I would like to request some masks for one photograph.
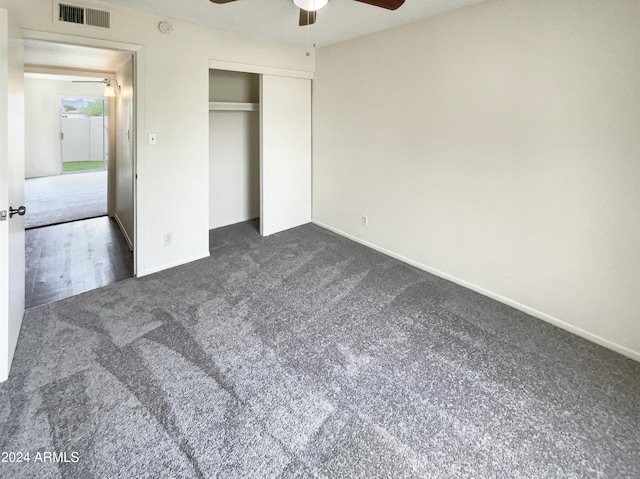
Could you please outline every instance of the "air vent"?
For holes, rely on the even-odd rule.
[[[110,12],[92,9],[93,8],[86,8],[86,24],[91,26],[95,26],[105,28],[110,28]]]
[[[84,8],[71,5],[59,4],[59,21],[80,24],[84,24]]]
[[[83,25],[105,28],[110,28],[110,12],[106,11],[98,10],[91,8],[60,3],[58,5],[58,21]]]

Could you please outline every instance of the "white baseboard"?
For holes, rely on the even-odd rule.
[[[116,211],[113,215],[113,216],[122,233],[126,240],[129,247],[130,251],[133,251],[134,249],[133,243],[129,235],[119,217]]]
[[[144,270],[144,275],[152,274],[158,272],[178,266],[202,259],[206,258],[210,256],[210,252],[208,251],[204,254],[198,255],[180,260],[175,262],[169,263],[159,266],[147,269]]]
[[[471,283],[391,251],[352,235],[318,221],[312,220],[313,224],[344,237],[427,272],[452,282],[514,308],[525,313],[561,328],[576,335],[614,351],[636,361],[640,362],[640,352],[632,350],[609,340],[542,312]]]

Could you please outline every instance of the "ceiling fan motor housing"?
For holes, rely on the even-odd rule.
[[[323,8],[328,4],[328,0],[293,0],[293,3],[298,7],[303,10],[310,11],[317,11]]]

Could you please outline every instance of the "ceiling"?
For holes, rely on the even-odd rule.
[[[130,53],[119,51],[47,42],[27,39],[24,43],[24,65],[40,67],[42,66],[69,69],[78,69],[87,71],[116,72],[131,57]]]
[[[213,28],[271,40],[299,45],[307,45],[308,41],[319,46],[327,45],[412,22],[458,8],[488,0],[406,0],[405,4],[395,12],[351,0],[330,0],[328,5],[318,13],[317,23],[309,28],[298,26],[299,11],[292,0],[240,0],[226,4],[214,4],[207,0],[110,0],[102,0],[107,2]],[[132,55],[126,52],[32,40],[25,40],[25,64],[34,67],[48,67],[100,72],[116,72]]]
[[[75,82],[106,83],[105,78],[103,77],[79,76],[69,75],[62,75],[41,73],[37,73],[25,72],[24,77],[27,78],[44,80],[55,81]]]
[[[214,4],[207,0],[102,0],[108,3],[114,4],[221,30],[299,45],[315,42],[318,47],[323,46],[409,23],[468,5],[479,3],[487,0],[406,0],[405,4],[397,10],[391,11],[352,0],[330,0],[328,5],[318,12],[317,23],[308,28],[298,26],[299,11],[292,0],[240,0],[225,4]]]

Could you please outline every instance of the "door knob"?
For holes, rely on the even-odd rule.
[[[25,206],[21,206],[16,209],[12,207],[9,208],[9,215],[11,219],[15,214],[19,214],[17,215],[21,216],[25,215],[26,211],[26,207]]]

